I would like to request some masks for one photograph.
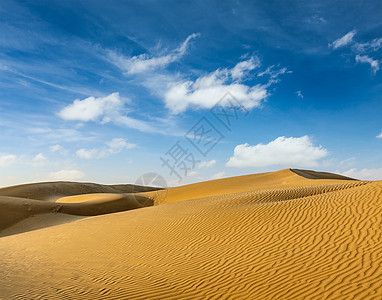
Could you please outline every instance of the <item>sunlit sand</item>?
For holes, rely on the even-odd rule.
[[[0,299],[325,299],[382,299],[382,240],[381,231],[382,209],[382,181],[358,181],[335,174],[286,169],[281,171],[215,180],[162,190],[128,185],[108,186],[74,183],[49,183],[26,185],[0,189]]]

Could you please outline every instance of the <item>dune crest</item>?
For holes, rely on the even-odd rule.
[[[290,170],[298,175],[308,179],[328,179],[347,180],[357,180],[352,178],[341,175],[336,174],[332,173],[324,172],[319,172],[310,170],[294,169],[290,169]]]

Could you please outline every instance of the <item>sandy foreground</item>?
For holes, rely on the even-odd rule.
[[[333,174],[287,169],[276,172],[242,176],[211,181],[162,190],[128,185],[108,186],[67,182],[33,184],[0,189],[0,299],[382,299],[382,181],[359,181]]]

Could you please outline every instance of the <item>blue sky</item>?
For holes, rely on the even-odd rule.
[[[291,167],[336,172],[361,179],[382,179],[382,34],[382,1],[82,1],[15,1],[1,0],[0,9],[0,186],[29,182],[59,180],[90,181],[102,183],[131,183],[147,172],[159,173],[171,185],[175,185],[230,176],[270,171]],[[225,114],[231,114],[229,126],[224,126]]]

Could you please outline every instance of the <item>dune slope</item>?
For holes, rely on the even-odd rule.
[[[203,192],[193,191],[186,185],[184,193],[190,193],[189,200],[176,189],[182,201],[171,199],[170,203],[110,214],[88,217],[64,224],[0,238],[0,298],[11,299],[244,299],[380,299],[382,295],[381,279],[382,269],[381,221],[382,217],[382,182],[368,182],[339,179],[311,179],[302,177],[289,169],[274,173],[260,174],[259,185],[248,179],[249,188],[244,184],[242,179],[232,178],[231,193],[226,192],[230,179],[223,180],[221,187],[214,180],[210,190],[216,190],[203,197]],[[207,190],[208,183],[200,183]]]

